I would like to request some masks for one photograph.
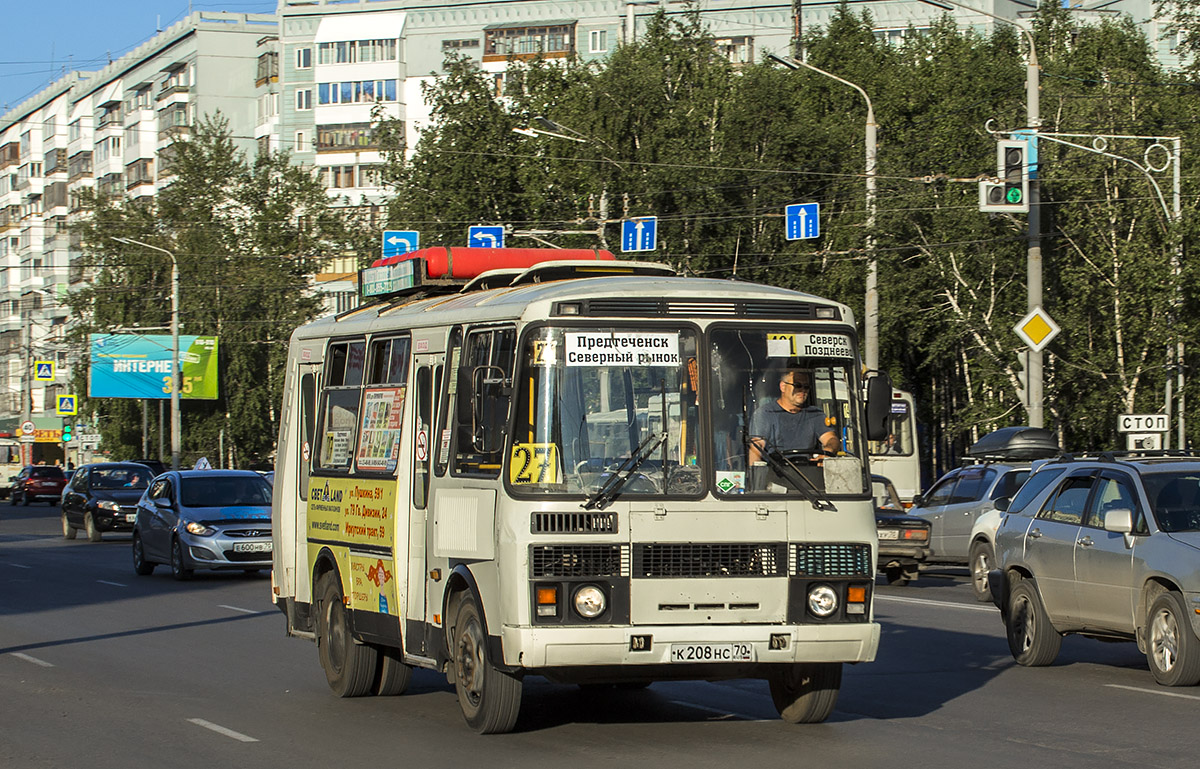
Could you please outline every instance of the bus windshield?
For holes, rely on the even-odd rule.
[[[819,330],[809,326],[782,323],[775,326],[744,329],[718,327],[710,332],[711,356],[711,396],[713,400],[713,448],[717,494],[759,493],[800,496],[818,500],[832,494],[863,494],[867,490],[863,458],[865,450],[861,425],[855,351],[849,334]]]
[[[539,328],[528,336],[521,354],[522,367],[516,385],[516,425],[509,457],[508,481],[518,490],[533,493],[640,496],[657,495],[698,495],[703,490],[698,454],[699,431],[697,332],[686,327],[632,328],[631,327]]]

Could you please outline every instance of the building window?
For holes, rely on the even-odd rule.
[[[295,107],[297,111],[312,110],[312,89],[298,89],[295,93]]]
[[[355,187],[356,169],[355,165],[347,165],[343,166],[332,166],[327,168],[326,174],[325,187],[332,189],[342,189]]]
[[[46,138],[55,136],[57,132],[56,117],[52,115],[46,117],[43,123],[44,127],[44,135]]]
[[[269,80],[277,80],[279,75],[278,58],[278,53],[274,52],[268,52],[259,56],[257,62],[257,75],[256,80],[259,85]]]
[[[74,141],[82,137],[82,132],[81,119],[77,119],[69,124],[68,137],[69,141]]]
[[[351,81],[337,83],[318,83],[318,104],[373,103],[378,101],[393,102],[397,100],[397,79],[383,80]]]
[[[318,126],[316,132],[315,149],[319,151],[328,150],[362,149],[375,146],[372,141],[371,123],[356,123],[354,124],[339,124]]]
[[[739,37],[717,38],[714,42],[714,46],[717,52],[731,63],[740,65],[753,62],[753,38],[748,36]]]
[[[359,186],[365,188],[369,187],[374,188],[382,187],[382,170],[381,166],[375,165],[360,165],[358,168],[358,182]]]
[[[305,152],[309,151],[307,144],[307,136],[305,131],[296,131],[294,137],[294,152]]]
[[[257,144],[257,154],[260,156],[266,156],[270,151],[270,135],[260,137],[256,140]]]
[[[161,98],[177,91],[186,91],[191,84],[187,65],[180,65],[175,69],[170,71],[162,83],[159,96]]]
[[[71,156],[68,160],[68,175],[70,181],[83,176],[88,175],[92,172],[92,152],[80,152]]]
[[[510,56],[531,57],[540,54],[555,57],[563,57],[573,52],[574,24],[520,27],[485,30],[484,58],[493,60],[502,59]]]
[[[398,39],[376,39],[367,40],[328,42],[318,44],[318,63],[324,65],[363,62],[390,61],[396,60],[398,55]]]
[[[449,39],[441,41],[442,50],[457,50],[479,48],[480,42],[478,38],[471,38],[467,39]]]
[[[108,137],[95,144],[95,158],[96,162],[104,162],[111,158],[115,159],[120,157],[121,151],[121,137]]]
[[[295,49],[296,59],[296,69],[308,69],[312,67],[312,47],[303,47]]]
[[[271,92],[260,95],[257,101],[258,111],[258,123],[261,124],[278,115],[279,94]]]
[[[601,53],[608,51],[607,34],[607,30],[591,30],[589,34],[589,52],[594,53]]]
[[[126,166],[125,176],[126,182],[126,187],[130,188],[141,184],[153,182],[153,159],[139,159]]]

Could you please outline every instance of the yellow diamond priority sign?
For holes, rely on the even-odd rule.
[[[1030,312],[1014,326],[1015,333],[1035,352],[1040,351],[1060,333],[1061,329],[1047,313],[1039,306]]]

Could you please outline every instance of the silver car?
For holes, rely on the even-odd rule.
[[[149,575],[158,563],[168,564],[174,577],[179,580],[189,579],[195,569],[240,569],[251,573],[272,566],[271,513],[271,487],[257,472],[236,470],[191,470],[165,473],[156,477],[138,503],[132,543],[133,566],[138,575]]]
[[[1048,466],[1066,468],[1020,509],[1007,512],[996,533],[997,568],[989,573],[989,587],[1005,621],[1010,650],[1018,663],[1029,666],[1049,665],[1057,658],[1063,634],[1072,633],[1108,640],[1134,640],[1145,654],[1154,678],[1162,685],[1181,686],[1200,684],[1200,462],[1193,458],[1150,457],[1117,459],[1110,456],[1094,459],[1063,459]]]

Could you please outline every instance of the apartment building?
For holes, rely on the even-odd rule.
[[[170,145],[177,137],[187,136],[202,115],[220,113],[227,119],[240,148],[252,154],[257,146],[254,137],[277,128],[258,114],[259,94],[278,87],[278,77],[260,76],[274,54],[278,26],[274,15],[196,13],[167,29],[99,71],[71,73],[0,118],[0,434],[13,432],[19,423],[30,417],[39,428],[57,426],[55,395],[66,392],[69,362],[65,334],[70,314],[63,300],[67,293],[87,279],[79,263],[80,253],[66,226],[77,209],[78,192],[93,186],[108,194],[133,198],[154,195],[170,178]],[[54,361],[57,375],[54,381],[37,381],[32,370],[33,361]]]

